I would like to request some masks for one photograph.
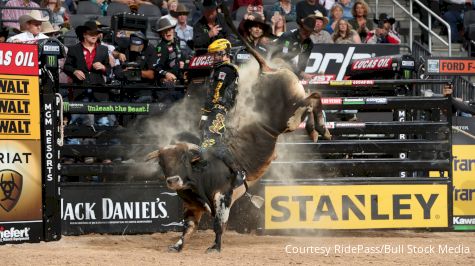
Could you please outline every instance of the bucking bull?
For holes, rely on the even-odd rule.
[[[254,106],[234,110],[227,121],[234,122],[239,118],[246,117],[245,123],[229,126],[224,137],[233,157],[247,173],[245,184],[236,188],[232,187],[234,176],[229,168],[209,151],[201,152],[198,145],[190,143],[179,143],[167,146],[151,153],[147,156],[147,160],[157,158],[162,169],[168,187],[177,192],[184,202],[184,230],[182,235],[176,243],[170,247],[170,251],[180,252],[185,244],[197,227],[203,214],[207,211],[214,217],[215,243],[206,251],[211,252],[219,252],[221,248],[221,239],[227,223],[231,207],[235,201],[246,193],[247,185],[251,185],[263,175],[273,159],[278,135],[296,130],[304,119],[308,116],[306,128],[312,141],[317,141],[318,135],[317,131],[326,139],[332,138],[324,125],[320,95],[315,92],[306,98],[304,89],[296,75],[288,69],[273,70],[268,67],[265,61],[260,55],[247,45],[249,50],[257,60],[263,73],[260,74],[259,80],[252,89],[254,98]],[[253,113],[258,115],[248,115],[251,108]]]

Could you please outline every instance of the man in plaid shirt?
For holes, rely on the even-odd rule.
[[[5,20],[18,20],[20,16],[30,13],[32,10],[9,9],[4,9],[3,11],[2,9],[2,19]],[[6,3],[5,7],[26,7],[39,8],[38,4],[32,1],[28,0],[10,0]],[[20,26],[18,22],[5,22],[2,24],[6,27],[10,27],[18,29],[20,29]]]

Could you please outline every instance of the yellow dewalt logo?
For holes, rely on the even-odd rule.
[[[423,185],[409,184],[407,185],[364,185],[328,186],[267,186],[265,190],[266,201],[265,220],[266,229],[302,229],[306,228],[339,229],[390,228],[435,227],[448,227],[447,190],[447,185]]]

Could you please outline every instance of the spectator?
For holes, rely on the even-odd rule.
[[[392,29],[392,25],[395,23],[395,19],[388,17],[388,15],[384,13],[380,13],[379,20],[374,21],[379,25],[376,29],[369,32],[367,36],[366,43],[372,44],[377,43],[384,43],[399,44],[401,41],[398,34]]]
[[[315,11],[319,11],[325,16],[327,16],[327,10],[320,4],[318,0],[303,0],[305,1],[301,1],[296,4],[296,23],[300,23],[301,19],[307,17],[307,16],[315,14]]]
[[[338,4],[339,3],[342,6],[343,10],[343,18],[348,21],[354,18],[352,14],[352,9],[354,4],[354,0],[339,0]]]
[[[53,26],[60,27],[69,19],[68,15],[66,11],[66,8],[61,6],[61,0],[43,0],[40,7],[49,9],[51,12],[52,16],[50,20]],[[49,12],[43,11],[43,16],[48,16]]]
[[[328,18],[325,17],[321,12],[317,11],[315,15],[316,20],[315,29],[313,33],[312,33],[310,37],[312,41],[314,44],[319,43],[333,43],[331,36],[328,32],[324,30],[325,27],[328,23]]]
[[[352,9],[352,14],[354,18],[348,21],[353,28],[357,31],[360,36],[360,40],[365,40],[368,32],[374,28],[372,21],[368,19],[368,15],[370,11],[368,4],[363,0],[357,0],[354,5]]]
[[[72,79],[74,84],[83,85],[105,85],[105,77],[110,73],[109,56],[107,47],[100,45],[98,37],[101,32],[94,21],[88,21],[83,25],[76,27],[76,34],[81,42],[69,48],[64,67],[64,72]],[[88,126],[93,126],[95,122],[95,118],[93,114],[80,115],[76,114],[72,114],[70,124],[82,124]],[[73,100],[77,101],[90,102],[98,100],[93,92],[93,89],[85,87],[84,91]],[[101,117],[97,123],[101,125],[111,125],[112,121],[109,121],[107,117]],[[85,157],[84,162],[88,164],[94,163],[95,158],[91,157]],[[66,141],[70,144],[80,144],[79,140],[75,139],[70,139]],[[85,142],[90,141],[95,144],[94,140],[85,140]]]
[[[187,24],[189,11],[185,5],[179,4],[176,10],[172,12],[172,15],[177,18],[177,24],[175,28],[176,35],[180,42],[180,49],[182,50],[184,58],[188,58],[192,56],[193,42],[193,28]]]
[[[155,67],[156,79],[161,86],[172,88],[179,82],[183,83],[183,72],[184,62],[179,45],[179,41],[175,35],[175,25],[171,24],[169,20],[165,18],[161,18],[157,22],[155,29],[156,32],[160,35],[161,39],[160,43],[156,46],[156,51],[158,59],[156,62]],[[174,91],[169,91],[164,94],[159,95],[158,99],[160,102],[167,101],[172,102],[182,97],[182,95]]]
[[[271,11],[275,14],[275,12],[279,12],[281,15],[285,17],[285,21],[288,22],[292,22],[296,21],[297,12],[296,11],[296,5],[291,2],[291,0],[280,0],[275,3],[274,4]]]
[[[283,15],[282,16],[279,12],[275,12],[272,18],[271,17],[272,27],[272,34],[276,37],[280,37],[285,31],[286,33],[286,22]]]
[[[206,53],[207,47],[215,40],[223,38],[228,39],[236,39],[229,32],[229,30],[225,22],[223,15],[217,12],[217,4],[215,0],[203,0],[203,15],[193,27],[193,38],[194,46],[195,50],[198,49],[197,53]]]
[[[295,62],[292,67],[294,72],[300,77],[306,79],[310,79],[311,75],[305,73],[304,71],[309,57],[313,48],[313,44],[310,38],[311,34],[315,31],[315,27],[317,19],[315,15],[311,15],[299,21],[299,28],[285,32],[274,42],[278,48],[274,53],[272,57],[278,57],[288,62]]]
[[[336,22],[337,26],[332,36],[333,42],[337,44],[357,44],[361,43],[361,40],[358,33],[354,30],[353,30],[351,25],[345,19],[341,19]]]
[[[238,9],[243,6],[250,6],[254,7],[263,6],[263,4],[262,0],[234,0],[232,8],[232,12],[234,12]]]
[[[341,20],[339,19],[343,18],[343,9],[341,5],[340,4],[336,4],[331,8],[330,13],[330,15],[329,22],[326,27],[325,30],[330,33],[333,33],[337,24],[338,20]]]
[[[271,34],[271,29],[270,25],[266,24],[264,18],[258,14],[255,14],[253,21],[249,19],[244,21],[244,29],[246,33],[247,39],[250,43],[252,47],[256,49],[258,52],[265,55],[268,51],[269,37]]]
[[[23,15],[19,18],[20,24],[20,28],[24,28],[22,29],[26,30],[22,33],[13,36],[8,39],[7,42],[20,43],[26,43],[35,42],[39,40],[48,38],[49,37],[41,33],[41,28],[42,22],[48,21],[48,17],[43,17],[40,11],[36,10],[32,10],[30,14]]]
[[[0,27],[0,43],[2,43],[6,42],[6,41],[8,37],[9,33],[8,29],[4,27]]]
[[[335,0],[318,0],[321,6],[323,6],[327,12],[328,13],[335,4]],[[327,14],[324,15],[327,16]]]
[[[25,15],[31,12],[32,10],[9,9],[8,9],[3,9],[2,12],[2,19],[5,20],[19,20],[19,18],[23,15]],[[40,6],[36,3],[30,0],[9,0],[5,5],[5,7],[22,7],[39,8]],[[20,29],[20,25],[19,22],[3,22],[3,26],[16,29]]]
[[[444,10],[442,17],[450,26],[451,36],[451,42],[454,43],[462,42],[461,35],[459,29],[463,23],[464,12],[469,6],[468,10],[472,8],[472,0],[441,0],[442,6]]]
[[[177,21],[176,17],[173,16],[173,11],[174,13],[177,9],[178,5],[178,1],[176,0],[169,0],[167,5],[168,7],[168,14],[164,16],[162,16],[162,18],[166,18],[170,20],[171,24],[177,25]]]

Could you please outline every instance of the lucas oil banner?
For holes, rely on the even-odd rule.
[[[40,122],[38,67],[38,54],[36,45],[0,44],[0,243],[15,243],[27,241],[39,241],[42,236],[42,188]]]

